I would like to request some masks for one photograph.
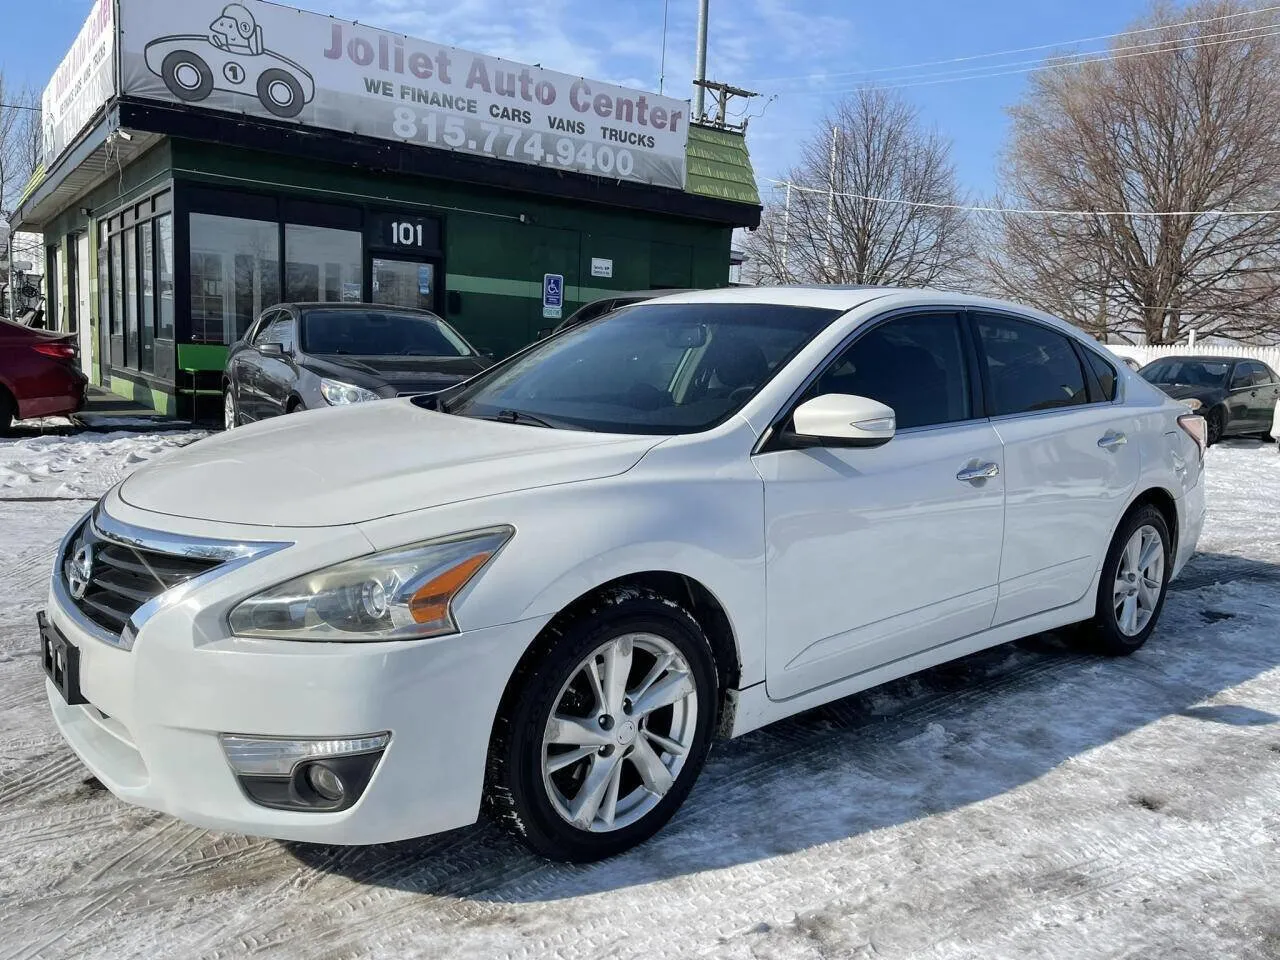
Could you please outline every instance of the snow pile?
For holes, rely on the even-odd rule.
[[[143,433],[116,431],[107,433],[86,432],[65,436],[51,434],[0,440],[0,499],[96,499],[140,464],[204,437],[205,432]]]
[[[652,843],[612,861],[580,868],[544,863],[486,824],[425,840],[366,848],[315,847],[213,833],[125,804],[96,788],[52,727],[37,655],[33,616],[43,601],[54,544],[86,503],[0,503],[0,957],[82,958],[276,956],[497,958],[859,958],[1234,958],[1272,960],[1280,956],[1280,462],[1273,448],[1235,440],[1208,452],[1209,519],[1198,554],[1171,593],[1152,642],[1131,659],[1105,660],[1081,652],[1060,635],[1029,638],[801,715],[717,747],[685,807]],[[36,478],[17,490],[71,484],[95,493],[176,437],[56,438],[17,457],[0,445],[0,467]]]

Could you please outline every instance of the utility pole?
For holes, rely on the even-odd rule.
[[[660,96],[664,91],[665,73],[665,57],[668,29],[669,0],[663,0],[663,20],[660,62],[659,92]]]
[[[709,0],[699,0],[699,12],[697,30],[697,40],[695,70],[695,85],[693,119],[700,122],[703,118],[704,104],[704,86],[706,78],[707,30],[709,10]]]

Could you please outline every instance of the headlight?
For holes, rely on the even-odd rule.
[[[236,636],[317,641],[379,641],[423,638],[456,632],[451,602],[504,545],[514,532],[511,527],[498,527],[375,554],[333,566],[293,579],[245,600],[232,610],[228,623]]]
[[[345,405],[361,402],[382,399],[378,394],[370,390],[351,384],[326,378],[321,378],[320,389],[324,399],[329,405]]]
[[[1180,401],[1194,411],[1201,409],[1203,405],[1201,400],[1194,398],[1190,398]]]

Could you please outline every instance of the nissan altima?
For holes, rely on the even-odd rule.
[[[364,845],[451,830],[487,811],[546,857],[585,862],[619,853],[653,835],[687,798],[715,737],[734,737],[789,715],[993,645],[1073,623],[1100,654],[1128,655],[1152,636],[1170,583],[1193,553],[1203,523],[1205,421],[1102,352],[1087,336],[1053,317],[998,301],[893,289],[773,288],[688,293],[637,304],[540,343],[441,393],[280,418],[208,438],[130,475],[67,532],[39,621],[49,702],[59,730],[86,765],[117,797],[211,828],[300,841]]]

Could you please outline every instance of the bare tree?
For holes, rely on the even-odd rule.
[[[760,228],[747,240],[747,252],[757,280],[762,283],[806,282],[924,286],[949,279],[973,255],[964,213],[948,205],[961,203],[948,142],[921,124],[917,110],[893,93],[867,87],[839,104],[826,122],[803,147],[801,163],[788,174],[781,201],[767,205]]]
[[[1053,68],[1033,75],[1026,98],[1011,111],[1013,125],[1002,177],[1004,205],[1045,211],[1097,211],[1088,215],[1000,214],[992,226],[995,251],[987,264],[994,285],[1011,296],[1034,301],[1104,337],[1108,334],[1160,343],[1177,341],[1193,325],[1201,333],[1241,339],[1266,339],[1280,331],[1280,217],[1267,212],[1280,208],[1280,59],[1273,15],[1237,16],[1249,8],[1237,0],[1202,0],[1178,11],[1161,4],[1135,27],[1163,29],[1115,40],[1115,59]],[[1160,43],[1133,53],[1135,44]],[[1195,26],[1177,26],[1177,21],[1201,21]]]
[[[0,210],[9,213],[15,209],[19,196],[40,162],[41,142],[39,104],[37,93],[27,88],[16,88],[6,83],[4,76],[0,72]]]

